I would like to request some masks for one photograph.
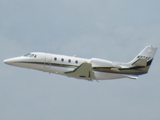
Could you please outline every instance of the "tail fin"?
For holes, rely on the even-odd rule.
[[[146,72],[147,72],[152,62],[156,52],[158,48],[153,46],[146,46],[134,59],[130,62],[128,63],[133,66],[143,67],[147,67]]]

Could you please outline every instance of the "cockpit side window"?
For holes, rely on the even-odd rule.
[[[36,58],[36,55],[34,54],[29,53],[25,55],[23,56],[25,57]]]
[[[26,57],[28,57],[32,54],[29,53],[24,55]]]
[[[34,57],[34,54],[32,54],[28,57]]]

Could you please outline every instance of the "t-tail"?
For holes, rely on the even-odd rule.
[[[156,52],[158,48],[153,46],[146,46],[131,62],[129,62],[130,67],[131,65],[132,67],[130,68],[137,70],[137,75],[139,75],[147,73],[151,65],[154,58]]]

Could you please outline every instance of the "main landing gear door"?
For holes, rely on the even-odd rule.
[[[50,54],[46,54],[45,57],[44,67],[46,68],[50,68],[51,66],[52,56]]]

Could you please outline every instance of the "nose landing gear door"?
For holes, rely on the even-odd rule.
[[[50,54],[46,54],[45,57],[44,67],[46,68],[50,68],[51,67],[51,63],[52,57]]]

